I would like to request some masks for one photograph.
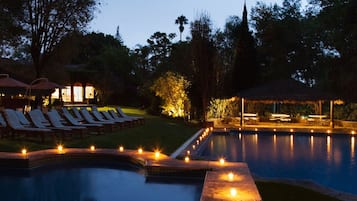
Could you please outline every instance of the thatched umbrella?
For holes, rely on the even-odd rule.
[[[254,101],[258,102],[269,103],[281,102],[282,103],[314,103],[324,101],[330,101],[330,109],[331,127],[333,127],[333,102],[338,99],[333,95],[329,93],[321,91],[315,88],[309,87],[300,82],[291,79],[285,80],[279,80],[264,84],[264,85],[253,88],[239,92],[237,95],[242,100],[241,125],[245,124],[243,122],[244,107],[244,100]]]

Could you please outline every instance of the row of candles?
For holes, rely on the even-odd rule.
[[[57,148],[57,152],[60,154],[64,154],[64,146],[62,145],[58,145]],[[160,158],[161,152],[159,150],[155,150],[154,153],[154,155],[156,159]],[[28,150],[25,148],[24,147],[21,151],[22,156],[23,155],[27,155],[28,154]],[[93,152],[97,150],[96,149],[95,145],[91,145],[89,148],[89,150]],[[142,154],[144,152],[143,148],[138,148],[137,152],[139,153],[137,154]],[[118,151],[120,152],[124,152],[124,148],[123,146],[119,146]]]
[[[357,132],[355,130],[351,130],[349,133],[353,135],[355,135]],[[329,129],[325,131],[327,134],[331,134],[333,132]],[[310,129],[309,132],[312,133],[317,132],[313,129]],[[291,132],[295,132],[296,131],[292,128],[288,130]],[[259,130],[258,128],[254,128],[254,131],[259,131]],[[272,130],[275,132],[278,130],[275,128]],[[229,129],[225,128],[222,130],[226,131]],[[242,128],[237,129],[240,131],[242,131]],[[265,128],[264,130],[266,131]],[[322,132],[321,130],[320,132]]]

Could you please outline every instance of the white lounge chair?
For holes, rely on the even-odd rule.
[[[26,127],[22,124],[21,123],[15,111],[16,110],[8,109],[4,109],[4,115],[9,127],[10,127],[13,132],[26,135],[26,136],[33,135],[37,135],[41,138],[41,142],[44,142],[45,140],[45,136],[50,135],[55,138],[56,136],[53,130],[45,128],[27,127]]]

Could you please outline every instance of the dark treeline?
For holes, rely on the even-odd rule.
[[[114,36],[97,33],[82,33],[80,28],[91,18],[95,3],[88,0],[83,7],[83,14],[74,19],[82,22],[72,29],[66,29],[59,42],[54,44],[53,48],[38,57],[43,62],[36,65],[36,56],[30,39],[20,44],[16,38],[24,35],[28,26],[20,26],[24,23],[18,23],[26,14],[22,13],[13,1],[0,0],[0,13],[2,19],[0,32],[1,54],[5,55],[7,47],[13,47],[11,57],[16,60],[32,59],[38,75],[48,75],[55,66],[65,66],[63,76],[58,76],[58,80],[78,79],[95,84],[103,104],[121,104],[143,106],[157,113],[160,102],[149,89],[154,80],[168,71],[176,72],[186,77],[191,83],[188,95],[192,105],[191,113],[196,118],[204,118],[210,98],[231,97],[239,91],[273,80],[293,78],[310,86],[333,92],[347,101],[357,101],[357,0],[312,0],[302,8],[300,0],[284,0],[282,5],[258,3],[253,7],[249,16],[245,7],[243,12],[227,18],[225,27],[221,30],[214,30],[209,14],[202,14],[196,19],[188,19],[182,15],[172,21],[178,25],[179,39],[177,43],[176,34],[157,32],[152,34],[145,44],[137,45],[135,49],[129,49],[124,45],[119,32]],[[181,35],[184,29],[190,30],[191,36],[183,40]]]

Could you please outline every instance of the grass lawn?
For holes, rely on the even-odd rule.
[[[145,124],[130,128],[126,128],[112,132],[107,132],[103,135],[92,135],[83,139],[76,138],[63,142],[64,146],[70,148],[86,148],[93,144],[99,148],[118,148],[119,145],[123,145],[126,149],[136,149],[141,146],[143,149],[152,151],[159,148],[163,153],[168,154],[173,152],[182,144],[196,132],[201,128],[196,125],[186,123],[181,120],[177,120],[148,115],[142,110],[131,108],[123,108],[124,112],[130,115],[144,116],[145,120]],[[20,152],[21,149],[25,147],[30,151],[45,149],[54,148],[61,142],[53,142],[49,136],[45,143],[33,142],[26,139],[16,139],[16,140],[4,138],[0,140],[0,152]]]
[[[164,153],[169,155],[173,152],[182,144],[196,132],[200,129],[197,125],[185,123],[181,120],[176,120],[148,115],[144,111],[132,108],[123,108],[124,112],[130,115],[135,115],[142,116],[146,119],[144,125],[137,126],[132,128],[127,128],[102,135],[92,135],[89,137],[82,139],[74,139],[63,142],[64,146],[70,148],[87,148],[91,145],[94,145],[99,148],[118,148],[118,146],[122,145],[127,149],[136,149],[141,146],[144,150],[153,150],[158,148]],[[267,182],[257,182],[258,189],[264,201],[302,201],[335,201],[338,200],[304,188],[279,183]],[[30,151],[53,148],[60,142],[51,142],[49,138],[46,143],[43,144],[20,139],[14,140],[4,138],[0,140],[0,152],[20,152],[21,149],[25,147]]]

